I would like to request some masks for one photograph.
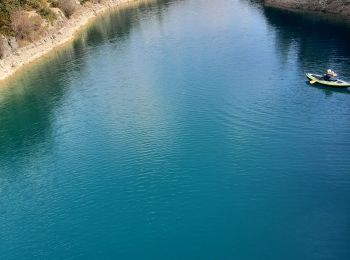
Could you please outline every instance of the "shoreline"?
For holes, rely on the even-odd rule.
[[[68,44],[75,40],[78,35],[99,17],[110,11],[116,10],[120,8],[127,7],[153,1],[154,0],[110,0],[106,2],[98,4],[92,4],[88,6],[82,6],[72,18],[66,20],[64,25],[60,27],[57,31],[51,34],[50,33],[39,40],[28,45],[17,49],[15,52],[11,52],[8,56],[0,60],[0,81],[1,85],[10,80],[23,71],[29,66],[39,61],[46,56],[47,56],[56,50],[63,48]]]
[[[320,1],[312,0],[305,1],[301,2],[296,0],[263,0],[264,6],[293,11],[303,11],[318,14],[323,14],[330,15],[334,17],[343,18],[345,19],[350,18],[350,0],[347,0],[348,6],[341,2],[335,2],[328,3]]]

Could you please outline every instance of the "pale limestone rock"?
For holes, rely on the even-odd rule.
[[[11,52],[12,51],[11,46],[10,46],[8,41],[7,38],[1,35],[0,36],[0,58],[4,58],[8,56]]]
[[[10,39],[8,41],[9,44],[12,49],[13,50],[17,50],[19,46],[18,45],[17,41],[16,41],[15,37],[10,37]]]

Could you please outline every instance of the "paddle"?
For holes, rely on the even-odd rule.
[[[313,84],[317,82],[318,81],[314,80],[310,80],[310,82],[308,83]]]

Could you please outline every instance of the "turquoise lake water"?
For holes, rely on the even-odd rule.
[[[69,46],[29,70],[0,92],[0,259],[7,259],[289,259],[350,259],[350,92],[346,90],[333,90],[307,85],[304,72],[321,72],[329,67],[350,81],[350,27],[346,23],[323,16],[287,12],[262,7],[257,1],[231,0],[165,0],[119,11],[101,18]]]

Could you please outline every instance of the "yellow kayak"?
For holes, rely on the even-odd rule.
[[[311,81],[316,82],[316,83],[331,87],[340,88],[345,88],[350,87],[350,83],[345,81],[341,80],[328,81],[324,80],[322,75],[313,74],[309,73],[306,73],[306,77]]]

